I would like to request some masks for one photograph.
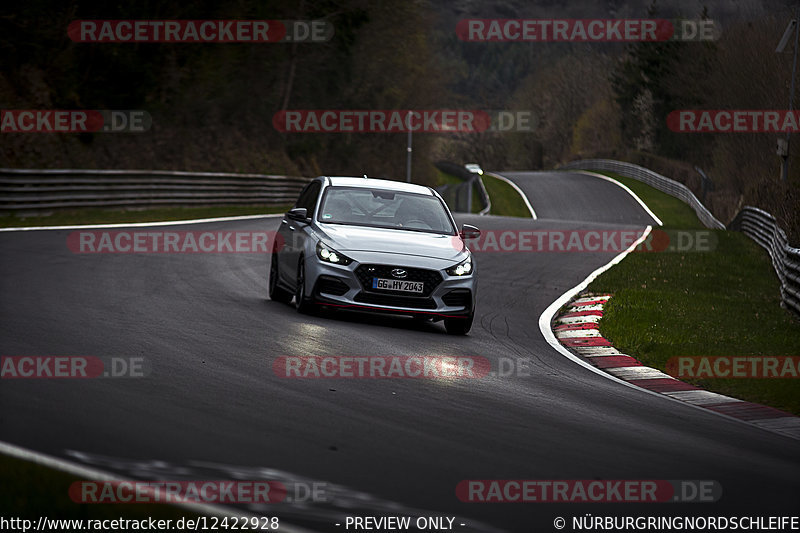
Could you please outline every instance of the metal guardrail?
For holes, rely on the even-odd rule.
[[[613,172],[642,182],[683,201],[693,208],[699,219],[707,228],[718,229],[725,229],[725,225],[714,217],[710,212],[685,185],[657,173],[644,167],[629,163],[619,161],[603,159],[590,159],[573,161],[559,167],[561,169],[575,169],[598,170]]]
[[[482,205],[485,206],[477,213],[482,216],[490,213],[491,209],[491,200],[486,189],[481,175],[476,175],[476,178],[474,178],[477,182],[478,187]]]
[[[113,207],[138,207],[164,205],[207,205],[274,204],[292,203],[310,178],[255,174],[169,171],[126,170],[70,170],[0,169],[0,212],[20,212],[60,208]]]
[[[484,215],[488,214],[491,208],[491,202],[484,184],[479,174],[472,173],[462,165],[445,161],[439,161],[434,164],[439,170],[463,180],[463,183],[456,185],[445,185],[437,188],[437,190],[444,198],[453,211],[470,213],[472,209],[472,197],[473,189],[477,189],[482,208],[477,214]]]
[[[729,225],[728,229],[742,231],[762,247],[766,249],[772,260],[774,269],[779,277],[782,305],[794,313],[800,316],[800,249],[789,246],[785,232],[779,227],[775,218],[767,212],[752,206],[745,206]],[[646,183],[689,204],[706,227],[717,229],[725,229],[724,225],[711,214],[685,185],[660,175],[648,169],[632,164],[613,160],[593,159],[573,161],[559,168],[566,169],[583,169],[611,171]]]
[[[731,223],[729,227],[743,232],[751,238],[762,247],[766,249],[772,260],[773,265],[781,283],[781,294],[782,304],[796,314],[800,315],[800,248],[790,247],[785,233],[778,225],[775,218],[767,212],[752,206],[745,206],[737,215]]]

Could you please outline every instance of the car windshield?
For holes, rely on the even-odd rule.
[[[317,220],[324,223],[342,224],[416,231],[451,235],[455,234],[455,229],[442,202],[434,196],[389,190],[357,187],[339,187],[333,186],[326,189]]]

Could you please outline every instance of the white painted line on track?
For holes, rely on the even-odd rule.
[[[596,302],[601,301],[606,302],[612,297],[608,296],[602,296],[594,297],[591,296],[587,297],[579,298],[573,301],[568,305],[571,307],[577,307],[585,305],[590,304],[590,302]]]
[[[499,174],[491,172],[493,173],[484,173],[490,176],[494,177],[510,185],[520,195],[524,202],[531,215],[532,219],[536,220],[538,218],[526,195],[524,193],[514,182],[507,178]]]
[[[704,390],[686,390],[684,391],[672,391],[664,392],[664,394],[682,401],[697,405],[712,405],[717,404],[743,402],[741,400]]]
[[[588,346],[584,347],[579,347],[573,348],[577,351],[582,355],[589,356],[612,356],[627,355],[616,348],[612,346],[608,347],[604,346]]]
[[[593,172],[582,170],[578,170],[576,171],[570,171],[592,176],[606,180],[615,184],[623,189],[631,195],[648,214],[659,226],[663,226],[662,221],[650,209],[630,188],[618,181],[608,176]]]
[[[620,253],[609,262],[595,270],[580,283],[563,294],[546,308],[539,318],[539,328],[546,341],[558,352],[579,365],[601,376],[631,388],[662,397],[661,395],[636,386],[593,366],[568,350],[559,342],[551,328],[551,324],[556,313],[576,295],[582,291],[601,274],[620,262],[642,242],[646,239],[652,229],[648,225],[642,235],[626,250]]]
[[[588,305],[570,306],[570,312],[594,311],[603,311],[603,304],[596,304],[594,305]]]
[[[596,338],[601,336],[598,329],[583,329],[579,330],[564,330],[556,331],[556,336],[559,338],[585,338],[592,337]]]
[[[755,420],[751,423],[774,430],[795,430],[800,431],[800,417],[786,416],[788,417],[780,417]],[[800,433],[798,435],[800,438]]]
[[[0,232],[26,231],[49,230],[99,229],[109,228],[132,227],[150,227],[165,226],[184,225],[208,223],[247,220],[282,217],[284,214],[265,214],[263,215],[248,215],[224,217],[167,221],[146,222],[134,223],[118,223],[83,225],[49,226],[18,227],[0,228]]]
[[[593,315],[586,315],[588,316],[568,317],[560,317],[556,319],[556,322],[560,324],[572,325],[579,324],[595,324],[599,323],[599,316]]]
[[[617,367],[604,369],[608,372],[622,379],[628,380],[649,379],[659,379],[672,378],[669,375],[655,368],[643,366],[635,366],[631,367]]]

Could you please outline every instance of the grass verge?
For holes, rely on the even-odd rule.
[[[284,205],[256,205],[254,206],[218,206],[185,208],[174,207],[140,210],[110,209],[86,209],[63,211],[55,211],[51,214],[38,216],[18,216],[14,215],[0,216],[0,227],[25,227],[98,224],[113,223],[133,223],[182,220],[235,216],[285,213],[292,206]]]
[[[630,189],[645,202],[650,209],[661,219],[665,227],[671,229],[706,229],[697,217],[693,209],[687,204],[669,195],[651,187],[637,180],[612,173],[603,173],[618,181]]]
[[[491,202],[491,209],[490,213],[493,215],[523,217],[524,218],[531,218],[531,214],[519,193],[509,184],[491,175],[483,174],[482,178]]]
[[[799,356],[800,321],[780,306],[779,282],[767,253],[743,233],[716,230],[716,248],[709,252],[631,253],[619,264],[603,274],[589,286],[589,291],[615,294],[605,311],[600,327],[602,334],[623,352],[632,355],[646,365],[665,370],[668,358],[683,356]],[[708,390],[770,406],[800,415],[800,378],[770,379],[681,379]],[[664,222],[664,230],[702,228],[691,210],[680,201],[636,181],[623,178],[622,182],[629,186]]]
[[[481,177],[491,202],[490,215],[531,218],[530,213],[518,192],[506,182],[484,173]],[[464,182],[461,179],[438,170],[438,185],[458,185]],[[473,191],[472,198],[471,213],[479,213],[482,208],[479,199],[479,192],[476,187]],[[455,200],[454,193],[448,191],[442,196],[452,211]]]

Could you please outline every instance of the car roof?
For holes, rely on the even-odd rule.
[[[368,188],[375,188],[429,195],[434,195],[428,187],[422,185],[390,180],[371,178],[345,177],[339,176],[337,177],[327,177],[330,181],[330,186],[359,187]]]

